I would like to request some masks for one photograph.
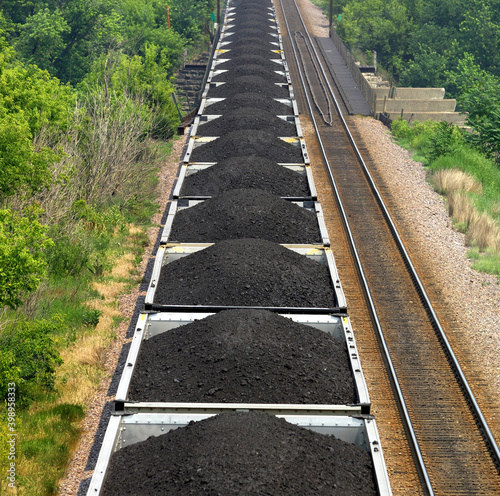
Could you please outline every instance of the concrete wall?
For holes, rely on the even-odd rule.
[[[362,73],[349,51],[336,32],[332,30],[331,39],[339,52],[366,100],[374,116],[378,117],[384,110],[393,119],[403,115],[403,118],[411,120],[425,120],[426,118],[451,122],[455,124],[463,124],[465,118],[455,112],[456,100],[444,99],[445,93],[444,88],[403,88],[391,86],[371,86]]]
[[[376,112],[397,112],[403,110],[405,113],[410,112],[455,112],[456,102],[454,99],[444,99],[440,100],[430,99],[387,99],[386,101],[382,100],[377,100],[377,105]]]

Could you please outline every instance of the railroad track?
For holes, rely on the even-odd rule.
[[[299,103],[304,112],[312,114],[324,157],[330,171],[338,202],[344,212],[344,222],[351,238],[351,247],[360,266],[360,276],[366,285],[365,292],[386,362],[411,442],[425,494],[499,494],[500,489],[498,473],[499,459],[498,448],[447,340],[430,302],[392,222],[374,183],[356,148],[339,104],[340,98],[336,95],[337,113],[332,126],[327,125],[315,102],[317,93],[322,92],[328,80],[326,73],[315,69],[315,86],[304,74],[303,50],[298,47],[295,32],[307,30],[294,0],[281,0],[282,9],[296,61],[297,73],[304,89],[303,98]],[[315,66],[321,66],[320,58],[314,50]],[[334,96],[334,84],[329,84],[329,92]],[[357,311],[349,304],[351,318]],[[314,40],[308,38],[309,45],[314,47]]]
[[[290,0],[283,0],[277,15],[268,0],[237,0],[230,2],[198,115],[192,128],[158,250],[143,312],[139,318],[115,399],[115,412],[109,424],[87,495],[164,494],[168,483],[176,494],[198,494],[209,489],[222,493],[269,494],[392,494],[376,425],[378,414],[398,416],[388,377],[376,380],[385,381],[385,404],[378,400],[373,410],[355,340],[360,338],[365,351],[369,339],[352,331],[351,312],[356,325],[368,330],[378,314],[390,352],[383,358],[372,330],[370,373],[392,359],[409,413],[406,429],[420,416],[423,402],[436,400],[432,393],[425,399],[410,401],[416,381],[401,382],[399,366],[406,376],[416,370],[406,364],[410,351],[414,368],[430,367],[441,361],[442,373],[422,379],[447,385],[444,409],[462,395],[441,378],[450,367],[446,357],[427,357],[428,351],[414,351],[425,329],[429,342],[436,332],[422,328],[429,311],[417,308],[420,297],[399,267],[384,281],[378,269],[400,257],[401,249],[390,246],[391,231],[378,220],[378,206],[346,135],[329,81],[315,52],[315,45]],[[404,494],[495,494],[494,466],[481,437],[464,430],[463,444],[482,454],[488,483],[479,483],[473,478],[448,486],[433,458],[443,445],[422,442],[435,433],[424,424],[415,429],[414,443],[399,442],[407,481]],[[332,434],[347,443],[342,448],[367,465],[360,466],[320,436],[296,459],[297,451],[284,449],[310,431]],[[318,159],[320,144],[303,140],[315,124],[318,137],[331,137],[323,147],[333,178],[339,171],[343,178],[332,182],[339,194],[335,201]],[[395,323],[389,334],[415,338],[409,349],[387,340],[385,325]],[[450,458],[449,451],[439,462],[464,467],[471,457]],[[166,438],[181,443],[173,451],[161,440],[179,427],[187,427]],[[299,427],[293,431],[262,414],[269,413]],[[411,449],[425,462],[418,472],[412,466]],[[355,258],[359,257],[368,284],[364,290]],[[375,308],[371,313],[361,293],[371,294]],[[384,439],[402,436],[399,422]],[[271,460],[278,453],[278,467],[272,471],[263,454]],[[352,244],[348,239],[343,213],[350,219]],[[290,467],[283,482],[273,477],[286,466]],[[344,465],[341,476],[328,473],[331,467]],[[365,216],[372,230],[362,230],[363,208]],[[274,441],[274,433],[285,428],[284,437]],[[221,462],[225,462],[222,480],[216,473]],[[349,300],[347,304],[341,279],[346,284]],[[414,301],[411,314],[403,303]],[[399,484],[394,467],[390,476]],[[238,459],[236,472],[229,462]],[[353,251],[359,243],[366,250]]]

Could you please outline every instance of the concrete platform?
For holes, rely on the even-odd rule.
[[[423,100],[442,100],[445,96],[445,88],[422,88],[398,87],[392,86],[394,87],[386,87],[374,88],[374,92],[376,93],[377,99],[387,97],[387,98],[396,99]]]
[[[327,68],[332,74],[338,86],[345,104],[350,114],[365,115],[373,115],[373,114],[366,100],[344,61],[334,44],[332,38],[322,38],[316,37],[316,40],[323,56],[327,63]]]
[[[438,100],[432,99],[387,99],[385,102],[385,110],[384,107],[384,100],[377,100],[377,111],[384,111],[388,113],[399,112],[403,109],[404,113],[412,112],[416,112],[420,113],[425,112],[430,112],[434,113],[441,112],[454,112],[456,107],[456,100],[452,99],[442,99]]]

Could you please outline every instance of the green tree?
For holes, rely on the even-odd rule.
[[[500,0],[471,0],[468,4],[468,9],[464,14],[464,18],[460,25],[460,30],[459,41],[463,51],[473,54],[476,60],[481,67],[500,77]]]
[[[8,114],[0,117],[0,171],[0,199],[13,195],[21,190],[25,190],[27,194],[32,194],[48,186],[51,181],[50,165],[56,161],[58,157],[52,150],[46,148],[36,154],[33,149],[32,138],[28,124],[21,114],[16,115]]]
[[[440,87],[444,85],[445,81],[444,73],[446,66],[447,60],[445,56],[436,52],[429,48],[421,47],[421,50],[415,54],[414,59],[404,64],[400,74],[399,82],[401,86],[422,87]]]
[[[22,189],[29,194],[39,191],[51,183],[51,166],[61,158],[61,154],[54,152],[48,145],[35,149],[34,140],[43,130],[47,139],[47,145],[51,144],[50,135],[54,136],[54,142],[58,141],[56,135],[64,131],[68,126],[75,97],[67,86],[63,86],[46,72],[33,67],[24,68],[21,64],[13,62],[13,53],[11,48],[7,46],[0,52],[0,170],[0,201],[15,194]]]
[[[389,66],[399,66],[401,59],[406,51],[406,40],[412,27],[411,21],[404,6],[397,0],[353,0],[344,7],[341,21],[337,26],[337,30],[342,38],[350,47],[354,47],[364,52],[375,50],[380,61]]]
[[[33,209],[22,217],[7,209],[0,211],[0,307],[7,306],[14,309],[21,305],[25,296],[30,292],[36,290],[46,275],[47,265],[43,251],[52,245],[52,241],[47,236],[47,227],[38,222],[39,209]]]
[[[64,38],[65,34],[70,33],[70,28],[66,20],[59,9],[52,12],[47,7],[28,17],[21,28],[21,34],[15,46],[29,63],[35,63],[39,68],[48,70],[54,72],[54,61],[59,58],[66,45]]]
[[[32,137],[37,136],[43,128],[55,133],[67,129],[75,100],[75,95],[69,86],[63,85],[56,79],[50,76],[47,71],[43,71],[34,66],[27,67],[13,61],[13,52],[8,46],[0,54],[0,115],[13,114],[22,114],[29,127]]]
[[[454,67],[449,70],[445,71],[445,75],[450,93],[458,98],[458,102],[462,110],[466,112],[474,112],[474,107],[477,103],[473,95],[483,93],[490,99],[495,100],[498,93],[499,82],[499,78],[485,70],[477,63],[475,56],[471,53],[465,52]]]
[[[179,33],[188,40],[193,41],[198,39],[203,32],[205,23],[209,20],[210,14],[213,10],[215,4],[214,0],[172,0],[170,3],[170,11],[171,25],[175,31]]]
[[[113,98],[131,96],[144,97],[148,103],[149,110],[155,114],[153,128],[148,130],[156,137],[165,138],[171,137],[178,123],[178,116],[174,105],[172,101],[171,96],[173,90],[168,76],[170,65],[167,48],[161,49],[155,45],[146,45],[144,49],[144,57],[137,55],[131,57],[121,53],[111,53],[99,61],[80,87],[82,91],[101,85],[105,86],[111,99],[113,91]]]
[[[472,54],[466,52],[454,70],[445,72],[451,89],[458,97],[458,102],[462,111],[467,113],[467,124],[475,131],[468,135],[469,142],[483,153],[500,163],[500,78],[481,68]]]
[[[156,45],[163,48],[158,52],[157,63],[161,63],[161,58],[169,64],[162,67],[167,70],[168,76],[172,76],[179,66],[184,49],[188,45],[188,41],[179,33],[173,29],[167,29],[165,4],[156,0],[145,0],[141,1],[127,0],[119,4],[119,13],[126,21],[123,25],[123,33],[124,39],[123,46],[124,52],[130,55],[138,54],[144,58],[146,46]]]

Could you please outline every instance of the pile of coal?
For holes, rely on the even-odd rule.
[[[290,137],[297,136],[297,129],[295,123],[286,121],[263,110],[248,107],[238,110],[234,110],[229,112],[221,117],[204,122],[201,122],[197,129],[196,136],[224,136],[238,130],[246,130],[253,129],[266,132],[274,136]]]
[[[249,37],[235,41],[221,47],[225,50],[228,50],[227,55],[233,57],[245,54],[252,55],[266,55],[271,59],[278,58],[278,55],[271,50],[278,50],[279,46],[276,42],[277,41],[271,42],[263,40],[259,37]],[[219,56],[222,58],[226,57],[225,53]]]
[[[281,86],[256,75],[246,75],[244,76],[240,76],[230,80],[227,83],[211,87],[208,92],[207,97],[212,98],[225,98],[237,95],[237,94],[247,92],[265,95],[267,99],[276,98],[290,98],[289,88],[286,86]]]
[[[304,159],[299,140],[294,144],[285,141],[276,136],[270,135],[265,131],[250,129],[246,129],[232,132],[210,142],[195,146],[191,154],[190,161],[195,162],[215,162],[232,157],[245,156],[256,156],[265,157],[279,163],[304,163]]]
[[[235,42],[249,38],[257,37],[269,43],[276,42],[278,39],[277,33],[270,27],[266,29],[262,29],[253,27],[247,27],[243,29],[236,30],[236,28],[232,28],[230,32],[226,33],[224,40],[226,42]]]
[[[310,326],[304,325],[268,311],[247,309],[249,310],[226,310],[208,317],[152,337],[142,343],[137,365],[129,388],[128,399],[132,401],[163,402],[317,404],[344,405],[353,404],[357,401],[345,342]]]
[[[228,191],[189,208],[179,210],[175,216],[170,235],[169,241],[200,243],[209,243],[231,239],[246,238],[259,238],[278,243],[295,244],[317,244],[321,242],[321,238],[316,215],[313,211],[304,208],[265,191],[254,189],[238,189]]]
[[[270,60],[271,58],[271,51],[268,56],[264,55],[251,55],[247,54],[237,57],[230,58],[224,62],[217,65],[215,69],[228,70],[235,69],[246,66],[257,66],[272,73],[279,70],[284,71],[284,66],[279,58],[278,62]]]
[[[247,107],[264,110],[274,115],[293,115],[293,108],[289,105],[280,102],[268,97],[264,94],[257,94],[250,92],[242,92],[244,93],[234,95],[230,97],[224,97],[224,100],[206,106],[204,110],[204,114],[211,115],[220,115],[230,111],[236,110]],[[288,95],[285,99],[289,99]]]
[[[246,66],[237,66],[230,68],[222,67],[226,64],[217,65],[216,70],[226,70],[228,71],[216,75],[212,78],[212,82],[230,82],[237,78],[250,75],[259,77],[271,83],[286,83],[287,81],[286,76],[275,71],[284,71],[284,67],[274,63],[276,67],[270,68],[265,68],[255,64],[253,64]]]
[[[163,266],[156,287],[154,303],[161,305],[185,305],[285,307],[333,308],[337,302],[328,267],[307,257],[275,243],[259,239],[239,239],[223,241],[174,261]]]
[[[162,496],[166,494],[183,496],[204,494],[225,496],[242,495],[262,496],[266,495],[367,496],[377,495],[373,466],[370,454],[361,448],[330,436],[321,434],[294,425],[268,414],[252,412],[230,412],[208,418],[118,450],[113,454],[103,491],[103,496]]]
[[[280,165],[275,162],[263,157],[237,157],[220,161],[215,165],[188,176],[184,180],[181,191],[181,196],[215,196],[227,190],[235,189],[258,188],[282,197],[307,197],[311,194],[308,186],[306,176]]]

